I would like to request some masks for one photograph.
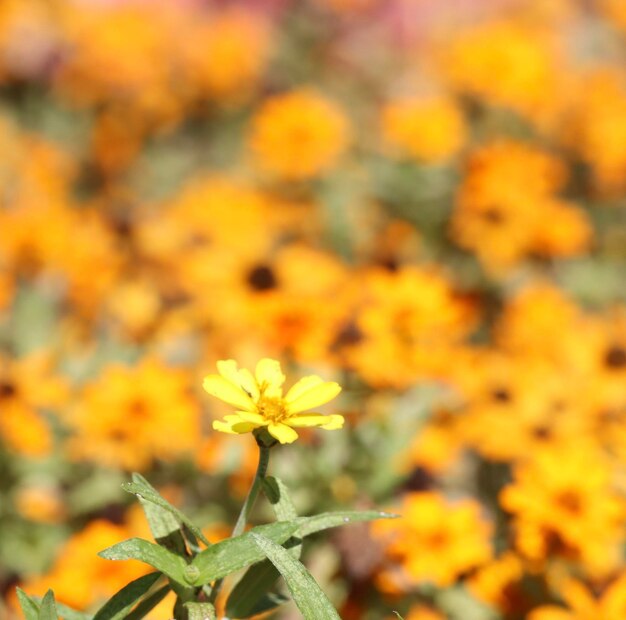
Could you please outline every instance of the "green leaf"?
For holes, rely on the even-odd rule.
[[[17,587],[16,590],[17,597],[25,618],[25,620],[38,620],[39,614],[40,604],[24,592],[21,588]]]
[[[232,612],[227,606],[226,615],[228,618],[239,619],[248,618],[271,611],[291,600],[287,597],[277,592],[267,592],[253,601],[242,599],[232,600]],[[281,575],[268,559],[267,562],[278,575]],[[265,564],[264,560],[261,564]]]
[[[296,521],[281,522],[255,527],[250,532],[217,543],[204,550],[194,558],[190,566],[197,568],[197,577],[189,582],[193,585],[199,586],[223,577],[264,559],[264,554],[253,543],[251,532],[257,532],[278,543],[284,543],[298,528],[300,524]]]
[[[238,582],[231,592],[226,604],[227,616],[233,618],[246,618],[272,609],[284,603],[287,599],[281,595],[270,592],[280,574],[268,559],[250,567]],[[296,509],[289,495],[287,487],[279,478],[267,477],[263,481],[263,491],[270,502],[279,521],[289,521],[297,518]],[[295,540],[289,550],[293,557],[299,558],[302,546]]]
[[[93,620],[120,620],[126,617],[127,614],[133,607],[150,589],[158,580],[161,576],[161,572],[155,572],[143,576],[136,579],[125,586],[114,595],[95,615]]]
[[[341,620],[333,606],[306,568],[284,548],[263,536],[255,533],[250,533],[256,544],[277,568],[285,580],[295,602],[306,620]]]
[[[56,601],[56,607],[59,615],[65,620],[93,620],[93,615],[82,612],[75,610],[68,606],[60,602]]]
[[[264,493],[272,505],[278,521],[289,521],[297,518],[297,513],[286,486],[279,478],[273,477],[265,477],[262,482]]]
[[[145,598],[126,616],[125,620],[141,620],[157,605],[161,602],[170,591],[171,589],[169,585],[164,585],[164,586]]]
[[[322,513],[311,517],[299,518],[301,524],[297,531],[300,536],[304,537],[327,529],[358,522],[369,521],[378,519],[397,518],[398,515],[377,511],[341,511],[337,512]]]
[[[169,551],[163,547],[139,538],[132,538],[112,546],[98,553],[101,558],[112,560],[128,560],[132,559],[141,561],[155,568],[177,582],[186,585],[189,583],[185,575],[188,568],[187,564],[183,558]]]
[[[205,603],[195,602],[189,602],[184,604],[184,606],[187,610],[189,620],[216,620],[215,608],[212,604],[204,602]]]
[[[397,617],[400,620],[404,620],[404,619],[397,611],[393,611],[393,612]]]
[[[174,516],[180,524],[184,524],[193,535],[207,546],[211,545],[200,529],[183,513],[162,497],[158,492],[144,477],[137,473],[133,473],[133,483],[125,483],[121,486],[125,491],[132,493],[138,496],[140,500],[153,503]]]
[[[58,616],[55,601],[54,595],[52,590],[48,590],[42,599],[40,607],[38,616],[38,620],[58,620]]]
[[[246,618],[260,613],[259,608],[266,612],[284,601],[276,603],[277,597],[270,592],[279,577],[278,571],[269,560],[264,560],[250,567],[237,583],[230,593],[226,605],[226,615],[231,618]]]
[[[90,614],[75,610],[65,604],[55,601],[57,612],[64,620],[92,620],[93,616]],[[30,597],[31,602],[34,602],[38,610],[44,597]],[[18,590],[18,598],[21,596]]]

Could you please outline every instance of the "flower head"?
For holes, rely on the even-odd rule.
[[[208,375],[204,380],[203,387],[208,393],[237,408],[236,414],[226,415],[223,421],[214,421],[213,428],[219,431],[234,434],[247,433],[266,426],[268,433],[281,443],[291,443],[299,436],[293,428],[306,427],[320,427],[330,431],[343,427],[344,419],[341,415],[325,415],[318,413],[302,413],[308,410],[327,403],[339,394],[341,388],[336,382],[327,382],[315,375],[304,377],[291,387],[284,396],[282,387],[285,380],[278,361],[266,358],[258,362],[254,375],[246,369],[240,369],[234,360],[218,361],[217,366],[219,374]]]

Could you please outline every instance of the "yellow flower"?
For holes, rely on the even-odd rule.
[[[283,395],[282,386],[285,380],[278,361],[265,358],[258,362],[254,375],[246,369],[239,369],[235,360],[218,361],[217,366],[219,374],[208,375],[204,380],[203,387],[208,393],[237,408],[237,413],[225,416],[224,421],[213,421],[213,428],[221,432],[240,434],[250,432],[258,428],[266,427],[269,434],[283,444],[295,441],[298,435],[294,428],[305,427],[320,427],[330,431],[343,427],[344,419],[341,415],[325,415],[317,413],[301,413],[310,409],[327,403],[339,394],[341,388],[336,382],[325,382],[320,377],[313,375],[302,378]]]

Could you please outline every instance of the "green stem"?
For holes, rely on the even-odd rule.
[[[261,489],[263,480],[266,475],[269,463],[270,452],[270,448],[259,441],[257,441],[259,448],[259,459],[255,476],[251,487],[239,514],[237,521],[232,531],[231,538],[241,535],[244,531],[250,514]],[[221,588],[223,579],[219,579],[215,583],[212,590],[210,598],[210,602],[214,603]]]

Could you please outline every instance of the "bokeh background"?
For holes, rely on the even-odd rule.
[[[234,358],[246,368],[263,356],[281,359],[292,382],[311,371],[345,386],[340,399],[327,408],[348,418],[344,431],[306,433],[296,444],[274,450],[273,471],[287,481],[301,514],[346,507],[393,509],[403,518],[377,526],[353,526],[317,538],[306,547],[305,561],[346,620],[392,618],[395,609],[409,620],[624,620],[626,611],[626,2],[619,0],[263,0],[244,2],[197,0],[3,0],[0,4],[0,582],[0,618],[14,618],[15,585],[37,594],[52,586],[58,599],[79,609],[90,610],[146,567],[98,559],[96,551],[133,535],[150,536],[137,504],[119,486],[138,470],[217,539],[228,534],[256,466],[253,438],[212,432],[210,423],[227,411],[199,387],[218,359]],[[151,614],[154,620],[171,618],[171,601]],[[298,618],[289,604],[275,618]],[[272,518],[261,503],[255,521]]]

